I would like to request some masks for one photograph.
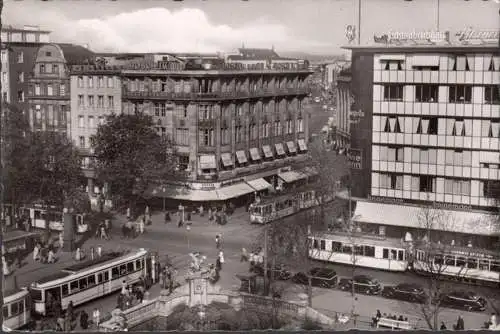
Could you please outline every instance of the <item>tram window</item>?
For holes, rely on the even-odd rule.
[[[451,266],[455,266],[455,256],[445,256],[445,265]]]
[[[316,249],[318,248],[318,240],[317,239],[313,239],[313,248]]]
[[[87,287],[87,278],[83,278],[81,279],[80,279],[79,283],[80,289],[86,289]]]
[[[482,270],[488,271],[489,269],[489,260],[480,260],[479,263],[479,269]]]
[[[19,312],[18,303],[16,302],[11,304],[11,316],[15,316],[15,315],[19,314]]]
[[[478,265],[478,263],[477,259],[473,258],[468,258],[467,263],[467,268],[473,269],[477,269]]]
[[[9,318],[8,305],[4,305],[6,306],[3,306],[3,317],[4,319]]]
[[[342,248],[341,252],[343,253],[352,254],[352,247],[347,245],[343,245]]]
[[[19,312],[20,314],[24,312],[24,303],[25,302],[21,301],[19,303]]]
[[[34,213],[34,219],[40,219],[42,216],[41,211],[37,210],[35,210]]]
[[[134,272],[134,264],[133,262],[129,262],[128,264],[127,262],[127,272]]]
[[[68,284],[63,284],[62,287],[62,296],[66,296],[70,293],[69,292]]]
[[[385,248],[383,250],[383,259],[388,259],[389,257],[389,250]]]
[[[141,266],[141,260],[136,260],[136,269],[138,270],[142,269]]]
[[[126,275],[127,274],[127,270],[126,265],[121,265],[120,268],[120,276]]]
[[[354,246],[355,254],[356,255],[363,255],[363,246]]]
[[[113,269],[112,267],[112,279],[115,279],[119,277],[119,271],[118,267],[114,267]]]
[[[371,246],[364,246],[364,256],[375,257],[375,247]]]
[[[109,281],[109,273],[107,270],[104,274],[104,280],[105,282]]]
[[[403,261],[404,259],[404,251],[402,250],[398,250],[398,259],[399,261]]]
[[[443,257],[440,255],[436,255],[434,258],[434,264],[437,265],[442,265],[444,260],[443,261]]]
[[[391,249],[391,260],[396,260],[397,258],[397,250]]]
[[[339,242],[332,241],[332,251],[336,252],[340,252],[341,250],[342,244]]]
[[[87,280],[89,288],[91,286],[94,286],[96,283],[95,279],[95,275],[90,275],[92,276],[88,276]]]
[[[74,282],[73,280],[70,284],[70,288],[71,292],[78,291],[79,289],[78,281],[76,279]]]
[[[101,284],[103,281],[103,273],[99,273],[98,276],[98,284]]]
[[[325,250],[326,248],[326,244],[325,240],[320,240],[320,248],[321,250]]]
[[[500,262],[498,261],[491,261],[490,270],[490,271],[499,272],[500,272]]]
[[[30,293],[31,295],[32,300],[37,301],[42,301],[42,291],[40,290],[35,289],[31,289]]]
[[[457,257],[456,262],[456,266],[459,267],[464,267],[466,264],[466,258],[462,257]]]

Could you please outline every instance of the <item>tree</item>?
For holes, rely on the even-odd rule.
[[[172,177],[175,173],[176,162],[172,144],[170,140],[155,133],[152,117],[140,113],[132,115],[121,114],[108,116],[106,124],[99,126],[97,133],[93,138],[96,161],[96,169],[98,178],[109,185],[109,192],[118,206],[125,206],[136,203],[137,199],[143,196],[148,188],[153,185],[160,185],[164,180]]]

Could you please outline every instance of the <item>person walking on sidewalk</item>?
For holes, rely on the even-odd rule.
[[[130,220],[131,218],[131,209],[129,206],[127,209],[126,216],[127,220]]]
[[[85,330],[88,328],[88,323],[89,315],[83,310],[80,315],[80,327]]]
[[[95,308],[93,312],[93,321],[97,328],[99,327],[100,319],[100,312],[98,308]]]
[[[225,262],[224,257],[223,251],[221,250],[218,255],[218,258],[220,263],[219,267],[220,265],[220,269],[222,269],[222,266],[224,263]]]
[[[241,259],[240,257],[240,262],[248,262],[248,254],[246,248],[242,248]]]
[[[221,238],[220,234],[217,234],[215,240],[216,244],[216,248],[219,249],[221,248]]]

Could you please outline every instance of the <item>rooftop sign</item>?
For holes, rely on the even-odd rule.
[[[453,35],[448,31],[443,32],[437,31],[423,31],[397,32],[391,31],[385,34],[378,36],[374,35],[374,42],[378,43],[399,45],[406,44],[427,44],[432,45],[437,43],[458,44],[486,44],[499,42],[500,36],[500,30],[475,30],[470,27],[468,28],[457,32]]]
[[[488,41],[492,41],[497,42],[500,38],[500,30],[473,30],[472,28],[468,28],[462,31],[457,32],[455,36],[457,37],[458,41],[465,42],[475,40]]]

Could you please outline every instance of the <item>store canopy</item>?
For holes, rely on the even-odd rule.
[[[264,154],[265,158],[273,158],[274,155],[273,154],[270,146],[268,145],[263,145],[262,149],[263,149]]]
[[[278,175],[281,179],[287,183],[291,183],[301,179],[303,179],[307,177],[308,176],[298,171],[286,171],[288,172],[279,173]]]
[[[270,183],[268,183],[265,179],[261,178],[258,178],[258,179],[247,181],[246,182],[256,191],[260,191],[271,188],[272,187]]]
[[[219,200],[225,200],[238,197],[244,195],[255,192],[255,190],[246,183],[239,183],[223,187],[216,190],[217,194],[218,194]]]
[[[167,185],[163,187],[150,187],[146,193],[148,195],[152,197],[169,198],[180,200],[191,201],[218,201],[219,199],[218,195],[216,190],[198,190],[190,189],[186,187],[173,185]]]
[[[285,155],[285,151],[284,150],[283,145],[282,143],[279,143],[275,144],[275,146],[277,154],[278,155]]]
[[[240,164],[243,164],[248,162],[246,155],[244,151],[240,150],[241,151],[236,151],[236,155],[237,159]]]
[[[215,155],[202,155],[199,157],[200,169],[216,169],[216,162]]]
[[[289,153],[296,153],[296,149],[295,144],[293,141],[288,141],[287,144],[288,149]]]
[[[229,167],[233,165],[232,159],[231,157],[231,153],[222,153],[221,155],[221,159],[224,167]]]
[[[260,160],[261,158],[259,151],[257,148],[250,148],[250,153],[252,160],[257,161],[255,160]]]
[[[298,142],[299,150],[302,151],[306,151],[307,149],[307,145],[304,139],[299,139]]]
[[[426,208],[416,206],[404,205],[398,205],[357,201],[355,213],[353,220],[357,222],[396,226],[400,226],[416,228],[427,228],[425,222],[424,216],[430,216],[437,217],[433,221],[431,229],[445,231],[469,234],[488,235],[499,235],[500,229],[495,216],[485,213]]]

